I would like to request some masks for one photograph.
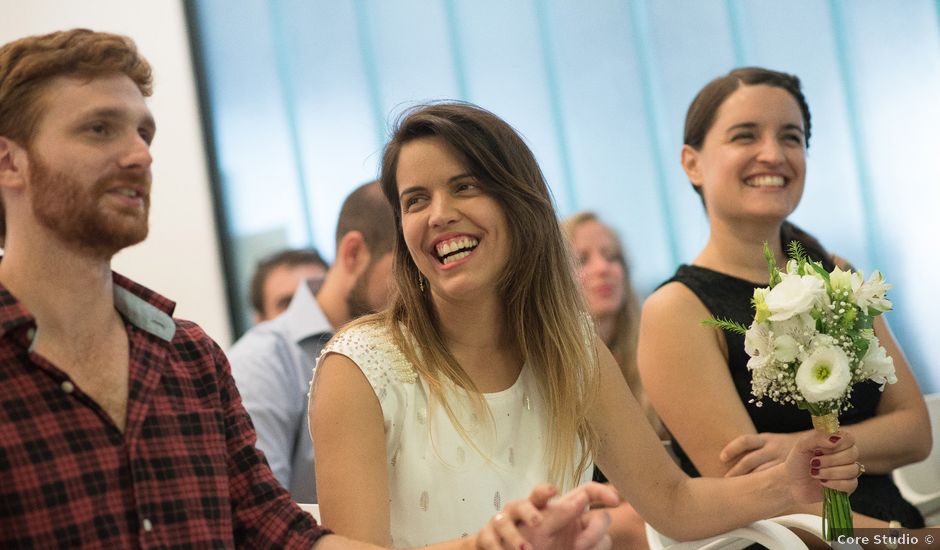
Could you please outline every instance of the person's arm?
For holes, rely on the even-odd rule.
[[[642,310],[638,348],[638,365],[649,399],[675,438],[703,476],[723,477],[734,464],[721,459],[720,451],[738,436],[757,433],[731,378],[728,368],[725,341],[719,329],[701,326],[701,321],[713,316],[689,289],[679,283],[671,283],[660,288],[647,299]],[[794,436],[774,463],[782,462],[798,436]]]
[[[305,388],[297,387],[297,378],[291,371],[295,362],[290,355],[290,351],[271,333],[261,334],[250,332],[232,348],[229,354],[232,372],[239,390],[244,408],[249,413],[257,435],[256,445],[264,454],[275,477],[286,488],[290,489],[292,472],[292,453],[297,434],[303,430],[306,407]],[[309,437],[303,432],[302,437]]]
[[[860,462],[864,463],[868,472],[886,474],[898,467],[923,460],[928,456],[933,445],[928,411],[923,396],[907,360],[884,319],[878,316],[874,323],[875,332],[882,345],[894,362],[897,379],[895,384],[886,385],[875,416],[850,427],[858,443]]]
[[[378,398],[366,377],[353,361],[342,355],[331,353],[319,361],[311,391],[309,409],[309,421],[315,454],[317,491],[323,523],[339,534],[361,541],[387,547],[391,543],[388,476],[383,414]]]
[[[596,343],[600,357],[601,381],[590,419],[598,435],[597,463],[622,494],[650,524],[666,535],[680,540],[697,539],[725,532],[763,518],[779,515],[798,503],[822,500],[821,486],[852,492],[857,485],[855,461],[858,452],[849,433],[832,440],[820,433],[804,435],[790,453],[786,462],[767,470],[733,478],[688,478],[670,459],[650,426],[642,421],[643,413],[626,386],[609,351],[598,339]],[[814,459],[819,461],[817,472],[812,475],[810,463]]]
[[[905,356],[883,316],[874,319],[874,331],[880,342],[894,362],[897,379],[896,384],[886,385],[875,417],[851,426],[859,446],[860,462],[864,463],[868,472],[886,474],[898,467],[923,460],[929,455],[933,443],[928,411],[920,388]],[[841,269],[855,269],[847,260],[838,256],[833,256],[833,260]]]
[[[223,504],[231,507],[233,538],[241,546],[255,548],[281,547],[296,548],[309,545],[324,535],[310,515],[302,511],[276,479],[265,461],[264,456],[255,446],[256,436],[249,416],[244,408],[228,362],[221,349],[197,328],[192,326],[191,331],[197,331],[193,341],[201,346],[206,345],[205,362],[214,369],[212,382],[217,384],[218,419],[224,427],[224,455],[226,459],[227,485]],[[201,381],[208,387],[210,381],[207,373],[198,373],[207,378]]]

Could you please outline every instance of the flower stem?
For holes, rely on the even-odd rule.
[[[834,540],[840,535],[852,536],[854,534],[851,508],[848,493],[824,487],[822,519],[822,530],[826,541],[830,542]],[[833,413],[822,415],[812,415],[813,427],[828,434],[836,433],[840,427],[837,415]]]

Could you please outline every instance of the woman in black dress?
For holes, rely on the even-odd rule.
[[[678,443],[687,471],[707,476],[736,476],[779,464],[800,434],[812,428],[809,414],[792,406],[781,406],[766,399],[760,407],[751,402],[750,379],[742,336],[703,326],[699,322],[710,317],[728,318],[747,325],[754,319],[750,301],[755,287],[768,285],[767,267],[762,252],[762,242],[768,242],[780,266],[786,262],[784,250],[790,240],[800,240],[811,255],[831,267],[846,262],[826,252],[816,240],[786,220],[799,203],[804,187],[806,150],[810,135],[810,114],[797,77],[760,68],[738,69],[705,85],[687,112],[681,161],[685,172],[704,203],[710,225],[709,241],[690,265],[684,265],[647,300],[642,312],[638,363],[651,401]],[[908,527],[923,527],[923,518],[898,492],[889,475],[894,468],[924,459],[931,449],[929,419],[921,392],[902,352],[882,317],[875,318],[875,332],[895,363],[898,381],[881,392],[876,384],[868,381],[855,388],[852,408],[841,416],[842,423],[857,439],[864,471],[852,500],[856,527],[885,527],[892,519]],[[792,511],[819,514],[821,507],[812,504]]]

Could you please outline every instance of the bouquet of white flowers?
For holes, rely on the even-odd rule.
[[[750,327],[729,320],[711,319],[706,324],[743,334],[745,338],[745,350],[750,357],[747,365],[752,374],[752,394],[758,407],[766,397],[780,404],[792,404],[811,412],[814,428],[833,433],[839,430],[838,414],[849,407],[854,384],[868,379],[883,385],[896,382],[894,364],[876,337],[872,328],[874,317],[891,309],[892,305],[885,295],[890,286],[877,270],[866,281],[861,273],[836,267],[829,273],[821,264],[808,258],[800,243],[793,241],[788,248],[790,258],[783,273],[778,269],[773,255],[765,242],[764,251],[770,273],[770,287],[755,289],[752,301],[756,316]],[[823,512],[823,531],[828,541],[840,534],[852,535],[852,518],[847,494],[825,488]]]

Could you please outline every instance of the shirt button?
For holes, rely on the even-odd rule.
[[[145,518],[142,522],[142,526],[145,532],[151,532],[153,528],[152,522],[149,519]]]
[[[67,380],[63,381],[60,387],[65,393],[70,394],[74,391],[75,388],[73,383]]]

